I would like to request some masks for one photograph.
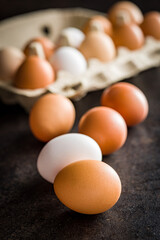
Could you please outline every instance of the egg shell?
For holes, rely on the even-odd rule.
[[[82,74],[86,71],[87,67],[87,63],[83,55],[77,49],[70,47],[61,47],[59,48],[58,48],[50,59],[50,62],[55,70],[57,71],[62,70],[69,72],[74,75],[77,75]]]
[[[125,141],[126,141],[127,133],[127,127],[125,122],[121,115],[116,111],[110,108],[104,107],[94,107],[86,112],[81,118],[79,122],[78,128],[80,133],[85,134],[93,138],[99,145],[104,156],[111,153],[117,150],[121,147],[122,147]]]
[[[110,21],[111,21],[114,26],[118,26],[127,24],[128,25],[132,23],[136,24],[138,25],[142,23],[143,19],[143,15],[140,9],[137,5],[132,2],[128,1],[120,1],[116,3],[110,8],[110,9],[108,13],[108,17]]]
[[[29,53],[29,48],[30,44],[34,42],[38,42],[42,45],[45,55],[46,59],[49,59],[53,53],[55,48],[55,44],[49,39],[45,37],[36,37],[38,38],[34,38],[30,40],[24,48],[24,52],[26,55],[27,56],[31,55]]]
[[[127,125],[129,126],[133,126],[141,122],[147,117],[148,113],[148,102],[145,96],[141,90],[132,84],[124,82],[122,82],[113,85],[105,90],[102,95],[101,98],[101,105],[104,106],[113,108],[121,114],[125,120]]]
[[[157,39],[160,40],[160,12],[152,11],[154,12],[149,12],[144,15],[144,20],[141,25],[141,28],[145,36],[152,36]]]
[[[16,88],[27,89],[32,89],[43,88],[50,84],[54,82],[55,78],[55,75],[52,66],[47,61],[36,56],[29,56],[23,63],[20,67],[16,73],[14,80],[14,86],[18,87]]]
[[[116,28],[114,28],[112,38],[114,42],[117,47],[122,46],[126,47],[131,50],[135,50],[141,48],[143,46],[144,42],[144,36],[142,31],[140,27],[134,24],[130,24],[132,25],[126,25]]]
[[[43,148],[40,153],[38,157],[37,163],[37,167],[38,171],[43,178],[52,183],[53,183],[56,176],[65,166],[74,162],[81,160],[91,159],[99,161],[103,160],[102,159],[102,154],[100,148],[96,142],[91,138],[85,135],[76,133],[71,133],[69,134],[65,134],[55,138],[48,142]]]
[[[111,208],[118,200],[120,196],[121,192],[121,182],[119,177],[115,170],[106,163],[94,160],[86,160],[82,161],[79,161],[71,164],[61,170],[56,177],[54,184],[54,189],[55,193],[60,201],[66,206],[71,209],[77,212],[85,214],[98,214],[103,212]]]
[[[44,142],[46,142],[59,135],[69,132],[73,125],[75,120],[75,110],[74,106],[71,101],[67,98],[61,95],[49,93],[40,98],[33,106],[30,112],[29,121],[31,130],[34,136],[38,139]]]
[[[112,33],[112,25],[108,18],[105,17],[100,15],[95,15],[97,16],[94,16],[88,21],[87,22],[84,26],[83,30],[85,34],[87,34],[91,31],[101,31],[109,35],[113,34]]]
[[[88,33],[85,39],[80,46],[79,49],[85,57],[87,60],[91,58],[96,58],[103,62],[106,62],[114,59],[116,55],[116,50],[113,42],[111,38],[104,33],[102,32],[92,31]]]
[[[17,48],[13,47],[6,47],[1,49],[0,50],[0,79],[3,80],[7,80],[5,81],[11,80],[13,79],[16,72],[24,60],[25,58],[25,56],[22,51]]]
[[[58,39],[57,44],[59,46],[70,46],[76,48],[78,48],[84,39],[85,37],[84,33],[79,29],[77,28],[72,27],[68,27],[68,28],[63,29],[60,34]]]

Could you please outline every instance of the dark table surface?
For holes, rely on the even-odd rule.
[[[126,143],[120,150],[102,159],[112,166],[118,173],[122,182],[122,194],[117,204],[110,210],[102,214],[89,216],[76,213],[68,209],[59,202],[54,193],[52,185],[41,178],[37,172],[36,165],[37,156],[44,144],[35,139],[30,132],[28,121],[28,114],[18,105],[11,106],[0,103],[0,227],[0,240],[29,240],[40,239],[49,240],[53,239],[58,240],[64,239],[77,240],[132,240],[136,239],[143,240],[156,240],[160,239],[160,103],[160,68],[155,68],[146,71],[132,78],[126,80],[138,86],[145,94],[149,102],[150,111],[146,120],[142,123],[134,127],[129,129]],[[0,15],[2,19],[18,14],[35,10],[54,7],[73,7],[80,6],[103,11],[107,11],[108,7],[115,1],[65,1],[39,1],[1,0]],[[77,117],[72,132],[77,132],[77,127],[78,121],[84,112],[90,108],[99,105],[99,101],[102,91],[96,91],[89,94],[78,102],[74,102],[77,113]],[[160,10],[160,5],[159,0],[154,0],[150,1],[133,1],[141,7],[143,12],[151,10]]]

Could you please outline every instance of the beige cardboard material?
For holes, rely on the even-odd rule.
[[[86,72],[82,75],[76,77],[65,71],[59,71],[56,82],[43,89],[31,90],[23,90],[15,88],[9,83],[0,80],[0,98],[7,104],[19,103],[28,111],[39,97],[49,91],[49,92],[58,93],[70,98],[77,100],[84,96],[87,92],[105,88],[111,84],[133,76],[147,69],[160,66],[160,42],[151,37],[147,37],[144,45],[140,50],[132,51],[122,47],[118,49],[117,57],[112,61],[104,64],[96,59],[90,59],[88,62],[88,67]],[[86,9],[77,8],[73,9],[51,9],[40,11],[30,13],[15,17],[5,20],[0,23],[0,48],[7,46],[14,46],[19,48],[23,48],[27,41],[34,37],[44,36],[44,32],[41,30],[45,27],[49,27],[50,31],[49,38],[54,41],[58,38],[59,34],[62,29],[70,26],[74,27],[81,28],[84,24],[91,16],[99,14],[104,15],[101,13]]]

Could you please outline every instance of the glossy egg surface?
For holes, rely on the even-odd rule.
[[[101,213],[109,209],[116,203],[120,196],[121,192],[121,182],[119,177],[115,170],[106,163],[94,160],[82,160],[84,161],[79,161],[71,164],[62,169],[58,174],[55,179],[54,185],[54,189],[57,196],[62,203],[69,208],[77,212],[85,214],[96,214]]]
[[[101,99],[101,104],[104,106],[112,108],[117,111],[122,115],[125,120],[127,125],[129,126],[133,126],[141,122],[147,117],[148,113],[148,102],[143,92],[138,88],[132,84],[124,82],[120,82],[122,83],[117,83],[106,89],[103,93]]]
[[[65,134],[55,138],[50,141],[44,146],[39,155],[37,163],[37,167],[40,174],[43,178],[52,183],[53,183],[55,178],[59,171],[60,171],[66,166],[71,163],[76,161],[89,159],[101,161],[102,159],[102,154],[100,148],[96,142],[91,138],[85,135],[76,133],[68,133],[70,134]]]
[[[109,154],[117,150],[121,147],[122,147],[126,139],[127,135],[127,129],[126,124],[124,120],[120,114],[116,111],[110,108],[106,107],[94,107],[86,112],[81,118],[79,122],[79,132],[83,134],[85,134],[93,138],[99,145],[102,151],[103,155]]]

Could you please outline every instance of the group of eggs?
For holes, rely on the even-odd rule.
[[[59,70],[67,71],[74,75],[79,75],[84,73],[87,68],[87,61],[92,58],[96,58],[103,62],[107,62],[113,60],[117,54],[116,47],[123,46],[128,48],[131,50],[135,50],[141,48],[144,43],[144,37],[149,35],[159,40],[160,40],[160,12],[150,12],[143,16],[142,12],[133,2],[121,1],[112,6],[106,17],[100,15],[94,16],[84,25],[82,30],[72,27],[67,28],[62,30],[56,43],[54,43],[50,40],[48,38],[42,37],[31,39],[25,46],[23,51],[12,47],[7,47],[0,50],[0,80],[12,80],[12,83],[15,87],[23,89],[32,89],[43,88],[52,83],[56,80],[56,75]]]
[[[101,106],[94,107],[83,114],[79,121],[78,128],[78,133],[68,133],[73,126],[75,119],[75,109],[73,103],[67,98],[61,95],[49,93],[43,96],[35,103],[30,112],[29,120],[31,131],[36,138],[47,143],[40,152],[37,163],[37,167],[39,172],[42,177],[53,184],[55,193],[60,201],[69,208],[77,212],[85,214],[95,214],[103,212],[109,209],[116,203],[120,196],[121,192],[121,182],[119,177],[115,170],[107,164],[101,161],[103,155],[107,155],[112,153],[122,147],[126,140],[127,136],[127,126],[133,126],[140,123],[147,117],[148,111],[148,103],[146,98],[142,91],[132,84],[125,82],[121,82],[115,84],[104,90],[101,96]]]
[[[102,161],[102,155],[110,154],[122,147],[126,140],[127,136],[127,126],[133,126],[143,121],[146,117],[148,113],[148,103],[144,94],[135,86],[129,83],[121,82],[111,86],[104,91],[101,97],[101,106],[95,107],[84,113],[79,122],[78,127],[78,133],[68,133],[74,125],[76,113],[73,103],[67,98],[61,95],[49,93],[38,99],[31,109],[29,116],[29,122],[30,128],[34,136],[39,140],[47,143],[40,152],[37,163],[37,167],[40,174],[43,178],[53,184],[55,193],[61,202],[74,211],[85,214],[95,214],[103,212],[109,209],[116,203],[120,196],[121,192],[121,182],[119,176],[112,167]],[[125,46],[132,50],[140,48],[144,42],[144,34],[160,39],[160,14],[155,12],[149,13],[144,17],[138,7],[130,2],[119,2],[114,5],[108,13],[108,18],[101,16],[96,16],[90,19],[84,27],[83,32],[75,28],[68,28],[63,30],[59,37],[57,45],[46,38],[37,38],[33,39],[25,46],[24,53],[17,49],[13,48],[5,48],[0,51],[0,79],[7,80],[12,80],[15,87],[23,89],[31,89],[42,88],[55,81],[57,71],[64,70],[76,75],[82,74],[87,69],[87,60],[91,58],[96,58],[103,62],[111,61],[116,55],[116,46]]]

